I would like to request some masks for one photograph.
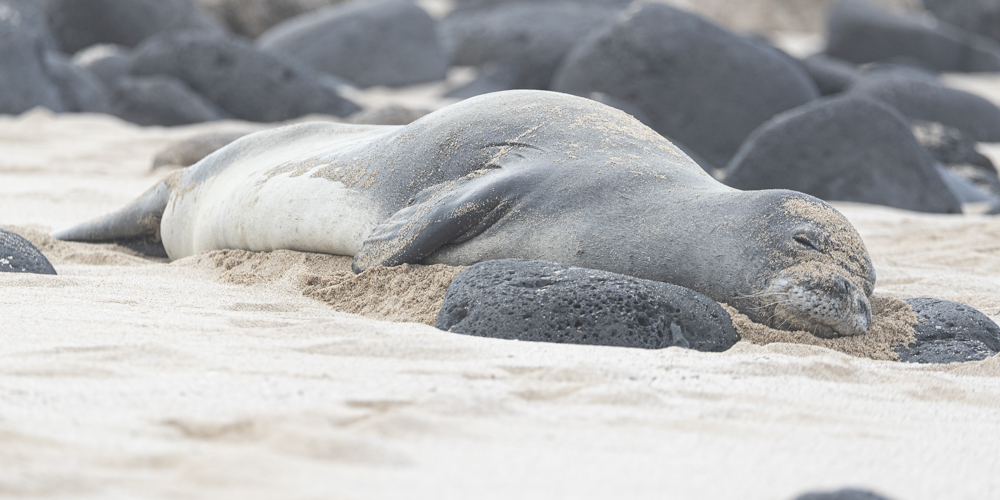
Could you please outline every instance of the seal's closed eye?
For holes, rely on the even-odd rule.
[[[820,251],[818,247],[813,243],[807,235],[800,233],[793,236],[793,241],[806,248],[815,251]]]

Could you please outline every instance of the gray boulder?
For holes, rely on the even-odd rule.
[[[850,201],[883,205],[925,212],[961,213],[961,205],[936,169],[936,163],[916,141],[905,118],[892,108],[878,102],[854,97],[835,97],[824,99],[777,116],[755,131],[726,168],[725,183],[735,188],[747,190],[782,188],[804,192],[825,200]]]
[[[850,89],[849,94],[880,101],[893,107],[911,120],[941,123],[959,130],[970,139],[979,142],[1000,142],[1000,108],[982,97],[960,90],[947,87],[932,78],[899,72],[877,72],[856,80]]]
[[[922,0],[925,9],[941,20],[964,30],[982,35],[1000,41],[1000,3],[995,0]]]
[[[95,44],[111,43],[129,47],[135,47],[149,37],[161,33],[192,30],[204,30],[221,33],[221,27],[213,20],[196,9],[189,0],[47,0],[46,7],[47,18],[61,50],[68,53],[74,53]]]
[[[617,6],[595,5],[582,5],[566,1],[549,3],[508,3],[480,9],[467,9],[454,12],[441,21],[439,29],[453,64],[467,66],[495,65],[510,69],[514,74],[509,88],[548,89],[552,77],[563,59],[578,41],[596,29],[611,22],[620,10]]]
[[[51,35],[46,26],[41,12],[31,2],[16,0],[0,0],[0,90],[0,114],[19,114],[36,106],[44,106],[58,113],[64,109],[59,90],[49,77],[44,55],[53,45]]]
[[[683,143],[713,165],[725,165],[750,133],[759,125],[774,115],[816,99],[818,92],[810,78],[787,56],[730,32],[699,17],[665,5],[640,3],[633,5],[610,24],[582,40],[566,58],[552,81],[553,90],[586,96],[592,92],[601,92],[636,106],[651,120],[653,130]]]
[[[73,112],[104,113],[108,112],[109,102],[109,92],[107,86],[88,70],[76,65],[66,56],[57,52],[47,52],[44,57],[47,72],[50,78],[57,87],[64,106],[64,111]]]
[[[373,0],[353,2],[302,15],[279,24],[261,36],[257,43],[261,49],[278,57],[294,59],[313,69],[341,77],[361,87],[380,85],[399,86],[444,79],[448,66],[447,58],[438,38],[435,22],[426,12],[408,0]]]
[[[20,235],[0,228],[0,272],[30,273],[39,274],[56,274],[54,268],[45,256],[31,243]]]
[[[838,0],[831,8],[827,21],[828,39],[825,51],[830,56],[860,64],[881,61],[889,61],[920,66],[936,71],[978,72],[983,71],[1000,71],[1000,44],[993,40],[966,32],[947,24],[936,22],[931,18],[914,15],[895,16],[863,0]]]
[[[890,500],[889,498],[868,490],[864,490],[853,488],[846,488],[844,489],[826,492],[812,492],[803,494],[795,498],[795,500]]]
[[[348,0],[192,0],[195,5],[215,18],[222,23],[233,33],[253,39],[258,37],[269,29],[285,20],[332,5],[343,3]]]
[[[137,48],[130,72],[135,75],[168,75],[177,78],[222,109],[240,119],[263,122],[283,121],[312,113],[346,116],[359,110],[358,106],[340,96],[333,85],[317,73],[256,49],[253,45],[242,40],[199,34],[184,33],[153,38]]]
[[[123,80],[113,89],[111,96],[111,109],[113,114],[125,120],[141,125],[173,126],[217,120],[225,118],[225,114],[178,79],[165,75],[142,77],[130,77]]]
[[[857,79],[861,77],[861,73],[856,66],[850,63],[829,57],[823,54],[815,54],[798,61],[803,70],[810,76],[821,94],[825,96],[839,93],[847,90]]]
[[[1000,178],[994,165],[990,159],[977,150],[977,143],[969,138],[956,128],[939,123],[915,121],[911,128],[919,144],[927,150],[936,161],[948,168],[950,172],[963,178],[980,190],[995,196],[1000,196]]]
[[[466,0],[453,0],[454,11],[459,11],[475,9],[486,9],[510,3],[523,3],[541,5],[552,3],[562,3],[568,0]],[[572,3],[585,8],[593,6],[600,6],[616,8],[620,9],[628,6],[631,0],[569,0]]]
[[[701,294],[683,287],[606,272],[539,261],[504,259],[479,263],[463,271],[450,285],[436,323],[439,329],[470,335],[515,340],[657,349],[674,346],[704,351],[724,352],[739,340],[729,316],[718,303]]]
[[[132,51],[122,46],[111,44],[99,44],[87,48],[75,54],[72,61],[76,65],[86,69],[103,82],[108,89],[113,88],[123,79],[129,76],[129,71],[132,61]]]
[[[905,300],[918,315],[919,321],[915,329],[916,342],[896,349],[901,361],[916,363],[946,363],[982,360],[1000,353],[1000,327],[983,313],[968,305],[944,300],[929,298],[912,298]]]

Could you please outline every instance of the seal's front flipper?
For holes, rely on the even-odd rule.
[[[158,257],[168,257],[160,238],[160,222],[171,194],[166,181],[161,181],[130,204],[112,213],[72,227],[54,232],[50,235],[58,240],[97,243],[115,243],[147,255]]]
[[[466,241],[488,229],[508,212],[516,200],[510,187],[516,182],[516,176],[504,170],[478,171],[457,180],[435,185],[420,192],[411,200],[410,204],[376,227],[356,255],[352,267],[356,274],[372,266],[390,266],[417,262],[427,257],[446,244],[456,244]]]

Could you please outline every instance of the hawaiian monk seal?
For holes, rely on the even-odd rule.
[[[667,140],[623,112],[584,98],[542,91],[510,91],[479,96],[439,110],[407,126],[363,126],[334,123],[306,123],[245,136],[155,186],[130,205],[103,218],[55,233],[55,238],[82,241],[113,241],[178,259],[205,250],[235,248],[259,251],[287,249],[355,256],[355,272],[372,266],[419,262],[462,265],[499,258],[535,259],[615,272],[684,286],[734,306],[755,320],[780,328],[806,329],[824,337],[862,334],[871,324],[870,296],[877,278],[863,242],[851,224],[834,208],[808,195],[786,190],[740,191],[717,182]]]

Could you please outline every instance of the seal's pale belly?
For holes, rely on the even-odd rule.
[[[351,143],[366,144],[373,134],[353,134],[340,141],[331,141],[328,136],[304,145],[301,141],[273,149],[226,167],[223,171],[204,180],[182,188],[171,196],[161,222],[161,239],[170,259],[183,258],[201,251],[238,248],[256,251],[268,251],[283,249],[353,256],[377,222],[375,210],[361,192],[348,188],[341,182],[311,176],[315,171],[326,166],[315,159],[334,148],[348,153]],[[275,173],[276,168],[291,163],[304,166],[296,171]]]

